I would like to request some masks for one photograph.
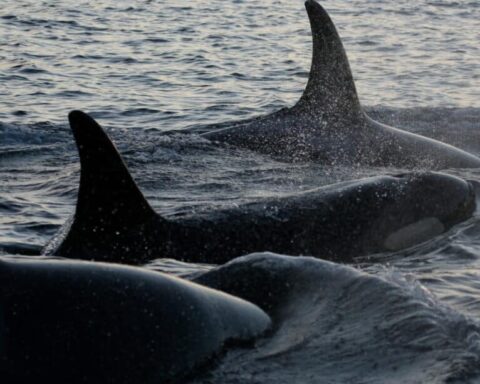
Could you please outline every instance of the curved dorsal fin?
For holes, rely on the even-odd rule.
[[[328,14],[319,3],[314,0],[306,0],[305,5],[311,25],[313,48],[311,68],[306,89],[295,107],[304,109],[313,113],[326,113],[327,115],[332,113],[353,114],[359,113],[361,109],[348,60],[343,45],[336,29]]]
[[[145,219],[156,215],[138,188],[116,148],[102,128],[95,120],[88,115],[80,111],[72,111],[69,115],[69,122],[79,151],[81,166],[81,175],[74,223],[83,227],[101,227],[106,229],[110,227],[118,227],[124,219],[131,224],[144,221]]]

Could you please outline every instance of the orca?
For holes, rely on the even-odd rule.
[[[272,318],[272,327],[277,327],[279,323],[279,309],[288,306],[292,292],[296,290],[298,285],[304,285],[305,278],[299,279],[300,274],[308,275],[310,271],[315,270],[314,264],[320,260],[309,257],[295,257],[267,252],[255,253],[239,257],[192,277],[191,281],[204,286],[227,293],[253,303],[266,312]],[[330,266],[330,261],[319,261]],[[300,290],[305,291],[304,287]]]
[[[282,312],[289,308],[292,302],[298,302],[298,295],[305,295],[310,287],[309,281],[315,282],[313,289],[317,290],[319,285],[329,283],[319,280],[318,270],[344,269],[347,273],[355,269],[346,266],[342,267],[335,263],[310,257],[295,257],[267,252],[262,252],[242,256],[191,277],[191,281],[198,284],[241,298],[256,305],[267,313],[272,320],[272,329],[273,333],[279,327],[286,316]]]
[[[171,258],[191,262],[224,263],[236,257],[255,252],[266,251],[292,255],[308,255],[336,261],[351,261],[355,257],[379,252],[400,250],[439,235],[454,225],[470,217],[476,206],[474,189],[471,183],[450,175],[432,172],[380,176],[344,182],[307,191],[253,202],[230,208],[206,211],[169,219],[162,217],[152,209],[141,193],[117,150],[107,135],[94,119],[79,110],[69,113],[69,119],[79,152],[81,165],[80,180],[76,209],[73,216],[43,250],[43,255],[55,255],[70,258],[137,264],[158,258]]]
[[[425,137],[382,124],[369,117],[361,107],[350,66],[343,45],[334,25],[329,16],[319,3],[314,0],[307,0],[305,6],[310,20],[313,43],[313,53],[310,74],[306,87],[299,101],[292,108],[285,108],[268,115],[241,121],[210,126],[202,129],[191,130],[215,142],[222,142],[294,161],[313,161],[329,165],[370,166],[393,167],[407,169],[475,168],[480,166],[480,158],[447,144]]]
[[[239,298],[178,278],[136,267],[68,260],[36,260],[32,257],[19,259],[0,257],[0,375],[3,383],[13,384],[44,383],[58,384],[71,383],[159,384],[164,383],[182,383],[186,377],[201,369],[226,348],[234,345],[245,346],[269,330],[271,321],[268,315],[256,306]]]

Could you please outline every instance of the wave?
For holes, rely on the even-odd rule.
[[[258,341],[254,350],[231,351],[209,376],[196,382],[221,383],[237,382],[238,378],[248,378],[248,382],[307,383],[327,382],[332,383],[384,383],[466,381],[478,374],[480,359],[480,324],[475,320],[438,301],[428,289],[413,278],[388,269],[381,274],[372,275],[347,266],[311,258],[282,256],[265,253],[246,256],[206,273],[196,280],[200,282],[212,282],[212,276],[222,275],[229,283],[224,282],[229,289],[238,292],[244,291],[253,296],[272,295],[276,302],[274,309],[277,327],[273,335]]]

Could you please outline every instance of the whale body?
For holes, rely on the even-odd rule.
[[[135,383],[154,384],[183,382],[184,378],[207,363],[224,349],[227,343],[238,342],[245,343],[263,334],[270,326],[270,318],[255,305],[227,294],[167,275],[134,267],[76,261],[32,260],[14,260],[1,257],[0,263],[0,375],[3,383],[13,384],[44,383],[60,384],[69,383],[104,383],[127,384]]]
[[[320,4],[313,0],[308,0],[305,4],[310,21],[313,41],[313,53],[309,79],[303,94],[298,102],[292,108],[285,108],[268,115],[242,121],[221,124],[194,131],[213,141],[222,142],[295,161],[313,161],[331,165],[341,165],[388,166],[407,169],[425,169],[470,168],[480,166],[480,158],[447,144],[376,122],[365,113],[360,104],[347,56],[340,38],[332,21]]]
[[[265,251],[294,255],[309,255],[336,261],[351,261],[353,257],[379,252],[403,249],[442,233],[453,225],[471,216],[475,207],[475,193],[470,183],[453,176],[432,172],[373,177],[336,184],[304,192],[265,199],[231,208],[207,211],[167,220],[155,212],[144,198],[115,147],[101,127],[84,112],[74,111],[69,114],[70,123],[80,155],[81,169],[80,184],[75,214],[44,249],[44,254],[71,258],[130,263],[140,263],[157,258],[171,258],[193,262],[222,263],[249,253]]]

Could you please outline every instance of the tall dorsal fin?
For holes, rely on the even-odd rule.
[[[69,115],[69,121],[79,151],[81,166],[81,175],[74,223],[84,228],[87,227],[91,228],[118,227],[122,225],[122,221],[126,221],[131,225],[156,215],[138,188],[116,148],[102,128],[93,118],[80,111],[72,111]]]
[[[304,109],[313,113],[330,113],[355,114],[359,113],[361,109],[348,60],[343,45],[336,29],[328,14],[319,3],[314,0],[306,0],[305,5],[311,26],[313,45],[312,61],[310,73],[306,89],[295,107]]]

